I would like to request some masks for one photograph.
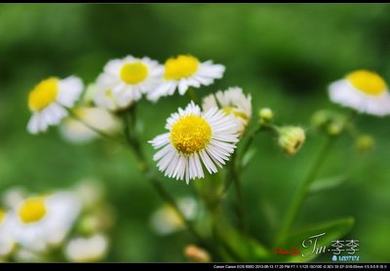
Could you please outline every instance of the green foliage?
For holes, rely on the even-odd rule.
[[[212,59],[227,66],[226,79],[199,91],[199,96],[233,85],[238,85],[252,95],[254,112],[263,105],[272,108],[276,117],[284,123],[309,126],[311,114],[319,109],[331,107],[338,112],[344,110],[328,102],[326,90],[328,84],[353,69],[366,68],[376,70],[390,81],[390,6],[377,4],[301,5],[268,5],[212,4],[186,5],[175,4],[157,5],[11,4],[0,4],[0,194],[9,187],[24,186],[33,191],[43,191],[71,185],[86,177],[100,178],[116,211],[117,222],[112,235],[113,241],[108,261],[184,261],[183,247],[194,240],[184,231],[165,237],[157,236],[148,226],[151,213],[162,204],[137,170],[135,160],[126,149],[104,141],[97,141],[91,144],[73,145],[62,140],[55,129],[41,136],[27,135],[26,127],[29,116],[26,100],[27,93],[40,79],[51,75],[66,76],[71,74],[80,75],[87,83],[93,82],[107,60],[129,54],[140,56],[147,55],[162,62],[172,54],[191,53],[203,60]],[[329,233],[323,244],[348,233],[361,241],[360,257],[368,261],[390,261],[387,247],[390,236],[389,200],[390,180],[389,160],[388,119],[360,116],[359,127],[374,137],[377,148],[368,153],[360,154],[353,149],[350,139],[343,137],[335,145],[319,177],[348,174],[346,183],[341,179],[314,182],[311,187],[312,191],[324,191],[310,196],[296,224],[297,228],[349,215],[356,218],[356,225],[349,219],[322,225],[291,237],[291,244],[322,231]],[[275,139],[260,133],[243,159],[244,174],[243,179],[244,204],[251,238],[229,228],[225,234],[229,243],[241,256],[260,261],[272,256],[270,248],[297,185],[307,173],[309,164],[319,150],[321,141],[310,134],[301,150],[295,157],[287,157],[276,148]],[[143,120],[142,135],[148,159],[152,156],[152,148],[145,142],[162,132],[167,116],[188,101],[185,97],[175,96],[161,100],[157,105],[143,101],[138,104],[139,114]],[[164,185],[175,195],[191,195],[192,187],[169,179],[164,179]],[[226,197],[235,198],[232,189]],[[266,210],[272,210],[272,220],[268,214]]]

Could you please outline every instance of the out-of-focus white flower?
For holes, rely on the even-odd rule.
[[[98,89],[96,93],[95,103],[99,106],[112,110],[120,109],[128,107],[133,103],[141,99],[142,95],[151,92],[157,85],[161,79],[162,69],[161,65],[156,61],[152,60],[148,57],[138,58],[132,56],[128,56],[122,59],[115,59],[110,61],[105,65],[103,73],[98,77],[97,84]]]
[[[100,75],[97,79],[95,84],[91,87],[91,92],[93,92],[93,101],[96,106],[110,111],[115,112],[119,111],[125,108],[129,105],[127,100],[124,100],[118,99],[116,95],[114,95],[113,91],[111,86],[105,83],[103,75]]]
[[[157,234],[162,235],[167,235],[180,230],[184,229],[184,225],[182,220],[173,207],[167,204],[155,211],[151,217],[151,225],[153,229]],[[188,197],[183,198],[179,199],[178,204],[179,207],[187,219],[191,220],[195,218],[199,208],[197,203],[194,198]]]
[[[87,126],[90,126],[106,134],[112,134],[116,133],[120,130],[121,126],[120,121],[113,115],[109,112],[101,108],[95,107],[80,107],[73,111],[80,120],[73,118],[68,118],[64,121],[60,127],[61,134],[64,138],[70,142],[75,143],[84,143],[88,142],[100,136],[93,130]],[[86,124],[82,123],[85,122]]]
[[[4,259],[8,257],[13,251],[15,247],[15,242],[13,237],[11,233],[11,228],[10,217],[8,213],[3,209],[0,208],[0,259]]]
[[[83,208],[90,208],[95,206],[100,202],[102,201],[104,192],[103,188],[101,184],[98,180],[86,178],[87,179],[83,179],[75,186],[74,190],[77,195],[79,198],[83,206]]]
[[[5,191],[1,198],[4,205],[6,207],[9,209],[11,209],[18,205],[18,204],[24,200],[27,194],[27,192],[24,188],[19,186],[15,186]]]
[[[47,259],[45,259],[44,254],[34,251],[27,249],[22,247],[16,251],[14,257],[17,262],[29,262],[27,263],[33,262],[37,262],[35,263],[47,261]]]
[[[203,99],[202,108],[205,112],[213,107],[217,107],[221,109],[224,113],[229,115],[233,115],[238,122],[240,127],[240,132],[243,132],[247,124],[251,117],[252,112],[251,95],[245,96],[241,88],[237,87],[231,87],[224,91],[219,91],[214,94],[210,94]]]
[[[80,211],[80,203],[78,199],[72,192],[61,191],[50,195],[28,197],[18,204],[11,214],[12,227],[12,235],[19,244],[26,249],[36,252],[42,252],[48,249],[52,246],[57,246],[61,244],[73,226]]]
[[[377,73],[365,70],[358,70],[348,74],[345,78],[334,82],[329,86],[329,93],[330,99],[334,102],[354,109],[359,112],[365,113],[378,116],[390,115],[390,94],[385,80],[379,75]]]
[[[28,99],[28,106],[32,113],[32,116],[29,121],[27,128],[30,133],[35,134],[46,131],[48,127],[58,125],[61,121],[64,118],[68,115],[67,108],[72,108],[77,100],[78,100],[83,89],[83,82],[77,77],[71,76],[64,79],[59,79],[55,77],[52,77],[42,81],[30,91]]]
[[[79,197],[83,207],[83,214],[78,222],[77,227],[78,232],[87,235],[93,234],[97,232],[105,231],[113,225],[114,221],[114,216],[113,211],[110,206],[105,203],[104,198],[104,191],[102,186],[97,180],[89,179],[85,179],[80,182],[75,188],[75,192]]]
[[[160,135],[149,141],[155,149],[159,149],[153,158],[157,163],[158,168],[166,176],[180,180],[186,180],[187,185],[191,179],[204,178],[204,173],[202,163],[210,174],[218,172],[217,166],[222,167],[234,151],[239,134],[237,121],[231,116],[225,114],[215,106],[206,112],[201,112],[200,107],[191,102],[185,109],[179,108],[177,113],[173,113],[167,120],[166,128],[169,132]]]
[[[65,255],[68,260],[72,262],[95,262],[100,260],[104,258],[107,252],[108,248],[108,240],[106,236],[102,234],[97,234],[90,237],[80,237],[71,239],[65,248]]]
[[[179,55],[176,57],[170,58],[165,62],[163,78],[160,85],[152,91],[148,93],[148,99],[152,101],[157,101],[160,97],[174,94],[177,88],[180,95],[184,95],[189,88],[192,87],[198,88],[201,86],[206,86],[211,85],[214,81],[216,79],[222,78],[225,68],[223,65],[215,64],[210,60],[201,63],[196,57],[189,55]]]

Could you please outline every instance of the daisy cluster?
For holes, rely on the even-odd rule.
[[[107,207],[103,200],[101,191],[91,181],[81,183],[73,189],[55,191],[48,193],[35,194],[26,192],[22,187],[14,188],[7,191],[3,194],[0,212],[0,261],[59,261],[66,260],[71,262],[98,261],[104,257],[109,246],[107,231],[112,220],[106,211],[102,213]]]
[[[176,93],[183,95],[191,88],[198,88],[211,85],[215,80],[223,77],[225,67],[210,60],[202,62],[197,57],[190,55],[179,55],[168,59],[162,64],[147,57],[138,58],[133,56],[108,61],[94,83],[90,84],[85,91],[81,79],[73,76],[62,79],[53,76],[37,84],[29,94],[28,105],[32,113],[27,129],[33,134],[46,131],[48,127],[61,123],[61,134],[71,142],[85,142],[97,137],[96,130],[109,135],[115,135],[121,130],[122,124],[117,117],[143,98],[153,103]],[[165,126],[166,132],[148,141],[156,151],[153,157],[158,169],[167,177],[187,181],[203,178],[208,174],[214,174],[227,163],[235,150],[237,144],[244,135],[252,116],[252,100],[250,94],[245,94],[241,87],[230,87],[223,91],[219,90],[203,98],[200,105],[191,100],[185,107],[180,107],[168,117]],[[329,96],[332,101],[360,112],[378,116],[390,115],[390,94],[384,79],[376,73],[365,70],[359,70],[350,73],[344,78],[329,85]],[[305,139],[304,130],[298,127],[288,127],[284,129],[277,129],[280,147],[289,155],[296,154]],[[265,126],[272,118],[272,111],[267,108],[259,112],[260,123]]]
[[[61,124],[61,134],[71,142],[83,142],[91,140],[96,136],[95,129],[103,132],[114,135],[121,127],[116,116],[126,110],[143,97],[154,103],[163,97],[170,96],[176,93],[183,95],[191,88],[198,88],[212,84],[217,79],[222,78],[225,67],[210,60],[202,62],[196,57],[189,55],[178,55],[165,61],[164,65],[147,57],[137,58],[132,56],[111,60],[104,66],[103,70],[94,83],[90,84],[85,92],[82,80],[74,76],[63,79],[52,77],[41,82],[30,92],[28,102],[32,115],[27,128],[33,134],[46,131],[49,126]],[[168,132],[150,141],[153,147],[159,150],[154,157],[160,170],[170,177],[187,181],[205,176],[205,170],[210,173],[216,173],[219,167],[223,166],[232,154],[239,139],[251,117],[251,96],[244,94],[241,88],[233,87],[223,91],[219,91],[204,98],[202,106],[195,104],[192,100],[184,109],[180,108],[168,118],[166,126]],[[75,104],[82,94],[81,103]],[[87,126],[93,126],[94,130]]]
[[[104,66],[103,71],[89,88],[89,95],[96,106],[114,112],[124,110],[145,96],[148,100],[155,102],[162,97],[173,95],[176,91],[183,96],[190,87],[198,88],[212,84],[214,80],[222,77],[225,69],[223,65],[214,64],[210,61],[201,62],[195,57],[188,55],[180,55],[169,59],[162,65],[158,62],[147,57],[137,58],[132,56],[111,60]],[[81,79],[74,76],[65,78],[51,77],[42,81],[31,90],[28,99],[28,105],[33,115],[28,124],[28,131],[34,134],[46,131],[49,126],[56,125],[68,115],[68,111],[73,107],[82,94],[84,87]]]

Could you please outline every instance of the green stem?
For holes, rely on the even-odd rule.
[[[217,206],[211,207],[209,205],[209,210],[212,216],[212,229],[213,237],[215,240],[215,244],[220,244],[220,249],[222,249],[235,261],[244,261],[239,254],[236,253],[235,249],[231,247],[231,245],[227,242],[225,240],[221,235],[219,229],[222,219],[220,216],[220,205],[215,205]]]
[[[263,123],[264,124],[258,124],[254,130],[248,135],[248,139],[245,141],[240,153],[239,158],[238,160],[241,161],[244,156],[249,149],[251,145],[252,145],[257,134],[262,131],[269,131],[273,132],[277,134],[278,129],[279,129],[276,125]],[[239,164],[239,171],[241,168],[241,164]]]
[[[159,180],[151,175],[148,178],[155,189],[161,198],[167,203],[174,208],[174,209],[189,231],[197,240],[201,245],[209,247],[208,243],[203,239],[194,227],[190,221],[186,218],[184,214],[179,207],[175,200],[163,186]],[[148,176],[151,172],[147,172],[149,173]]]
[[[238,169],[236,154],[233,154],[233,155],[230,167],[231,174],[229,174],[232,179],[233,182],[235,187],[237,202],[237,214],[239,222],[239,226],[242,231],[246,233],[247,227],[246,229],[245,217],[244,206],[242,192],[241,185],[241,181],[239,173],[237,169]]]
[[[135,114],[135,109],[133,104],[133,107],[131,107],[130,111],[123,112],[122,115],[124,126],[124,135],[126,139],[127,144],[130,146],[137,160],[138,166],[141,172],[145,173],[149,170],[146,158],[141,148],[141,144],[138,141],[135,130],[136,124],[133,114]]]
[[[261,124],[260,126],[259,124],[252,132],[249,136],[249,137],[245,142],[241,150],[240,161],[241,159],[249,149],[250,146],[252,145],[255,138],[259,131],[260,132],[262,128]]]
[[[237,154],[235,153],[233,154],[232,161],[232,166],[237,163],[236,161],[238,161],[237,170],[239,172],[241,169],[241,163],[242,159],[249,148],[253,142],[256,135],[261,129],[260,130],[260,126],[259,126],[247,137],[249,138],[245,141],[240,153],[238,159],[236,158]],[[222,192],[221,198],[223,198],[225,196],[229,189],[232,183],[234,183],[234,182],[233,178],[227,178],[223,189]],[[234,170],[231,170],[231,174],[232,172]]]
[[[197,104],[199,103],[199,99],[194,89],[195,88],[189,88],[187,91],[189,98]]]
[[[316,178],[323,163],[324,163],[334,141],[335,137],[328,136],[318,155],[311,168],[307,176],[304,180],[300,185],[287,212],[281,228],[277,236],[276,240],[276,244],[280,244],[285,241],[285,239],[289,233],[291,227],[293,222],[297,215],[306,197],[309,190],[311,184]]]

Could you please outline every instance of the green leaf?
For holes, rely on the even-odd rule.
[[[341,238],[347,234],[352,228],[354,224],[354,219],[350,217],[349,218],[345,218],[315,225],[294,234],[290,235],[285,243],[285,249],[290,249],[294,247],[300,250],[300,255],[289,256],[288,258],[284,257],[284,261],[295,262],[305,262],[311,260],[324,253],[324,254],[328,253],[328,248],[332,241],[337,240]]]
[[[257,151],[257,149],[253,147],[249,149],[244,155],[242,159],[241,164],[242,168],[245,168],[249,163],[255,155]]]
[[[218,232],[219,238],[224,242],[223,246],[226,251],[226,249],[234,252],[238,261],[261,261],[267,259],[270,255],[268,250],[261,244],[253,238],[225,224],[225,225],[219,227]]]
[[[331,189],[335,188],[348,180],[347,176],[334,176],[334,177],[323,179],[317,180],[312,183],[309,189],[310,193],[315,193],[320,192]]]

